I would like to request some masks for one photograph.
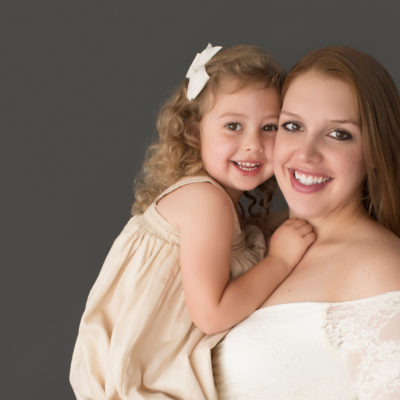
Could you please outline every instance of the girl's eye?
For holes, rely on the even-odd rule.
[[[277,125],[273,124],[268,124],[263,127],[263,130],[269,132],[273,131],[277,131],[278,129]]]
[[[352,135],[348,132],[344,130],[335,130],[331,132],[327,135],[337,140],[343,141],[352,139]]]
[[[238,131],[242,129],[242,127],[240,123],[235,122],[231,122],[227,124],[226,123],[225,127],[230,130],[234,131]]]
[[[290,132],[294,132],[299,131],[301,130],[301,126],[297,123],[293,122],[285,122],[287,123],[283,123],[282,126],[284,129]]]

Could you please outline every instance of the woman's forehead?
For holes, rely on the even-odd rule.
[[[289,84],[284,97],[282,111],[284,112],[317,117],[321,113],[330,119],[359,121],[359,113],[357,99],[352,86],[343,80],[336,77],[314,72],[308,72],[298,76]]]

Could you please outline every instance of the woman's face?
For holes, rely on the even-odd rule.
[[[359,112],[356,97],[350,85],[342,80],[315,72],[307,72],[297,77],[290,85],[285,96],[280,117],[274,152],[274,171],[279,185],[293,215],[309,219],[325,217],[333,213],[353,211],[361,204],[362,184],[366,172],[363,154]]]

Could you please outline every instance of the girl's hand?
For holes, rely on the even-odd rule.
[[[315,240],[316,236],[311,225],[306,220],[294,218],[290,218],[283,223],[273,234],[270,239],[269,250],[268,257],[274,257],[283,261],[287,266],[289,270],[292,270],[299,262],[308,248]]]

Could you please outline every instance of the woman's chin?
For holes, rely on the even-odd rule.
[[[289,203],[289,213],[290,217],[295,218],[305,219],[308,220],[320,218],[324,216],[324,210],[319,209],[315,209],[315,207],[311,207],[306,205],[302,206],[300,204],[296,204],[293,208]]]

